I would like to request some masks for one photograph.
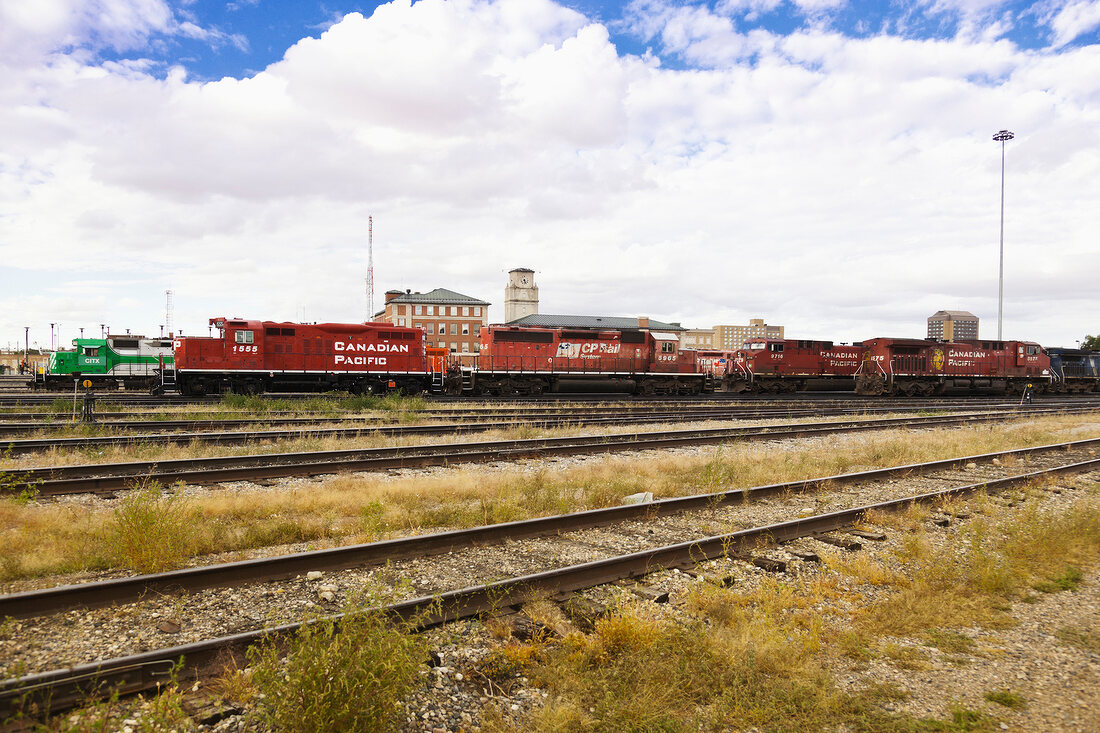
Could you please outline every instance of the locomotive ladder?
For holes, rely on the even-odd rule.
[[[445,374],[440,371],[431,371],[431,388],[432,392],[442,392],[444,387]]]
[[[160,383],[157,389],[157,394],[164,394],[168,392],[177,392],[176,370],[174,364],[165,365],[161,360],[159,372],[160,376]]]

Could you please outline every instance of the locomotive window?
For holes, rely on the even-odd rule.
[[[1039,352],[1039,347],[1035,346],[1027,346],[1027,355],[1037,355]]]
[[[113,339],[112,345],[116,348],[121,348],[134,349],[138,348],[139,342],[135,339]]]
[[[775,352],[783,352],[784,348],[784,344],[780,343],[774,343],[770,345],[770,351]]]
[[[407,332],[402,335],[403,340],[416,340],[418,335],[414,332]]]
[[[254,343],[254,332],[250,330],[240,330],[235,332],[235,343],[240,344],[250,344]]]
[[[661,349],[662,353],[674,353],[674,344],[669,341],[665,341],[661,343]]]
[[[645,336],[643,332],[639,331],[622,331],[620,340],[623,344],[640,344],[645,343]]]
[[[98,347],[84,347],[83,352],[84,356],[89,357],[93,357],[98,356],[99,351]]]

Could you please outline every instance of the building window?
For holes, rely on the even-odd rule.
[[[438,347],[441,348],[446,348],[446,342],[444,341],[439,341],[438,343]]]
[[[458,348],[457,342],[451,342],[450,345],[450,350],[456,354],[458,350],[457,346]]]
[[[480,317],[481,315],[481,308],[482,307],[478,306],[473,308],[473,312],[474,316]]]
[[[469,343],[467,342],[463,342],[461,346],[463,354],[464,353],[468,353],[469,351]]]
[[[476,353],[480,352],[480,343],[476,342],[474,344],[474,352]]]
[[[457,335],[457,323],[451,323],[450,326],[450,334],[453,335]]]
[[[434,328],[435,324],[433,323],[428,323],[427,326],[427,334],[430,335],[434,335],[435,332]]]
[[[462,314],[465,318],[469,316],[469,308],[468,306],[464,306],[463,308],[462,306]]]
[[[397,325],[401,326],[405,326],[406,320],[405,318],[401,317],[397,319],[399,320],[398,321]]]
[[[475,335],[480,337],[481,333],[481,325],[477,325],[475,328]]]
[[[468,323],[463,323],[462,326],[462,335],[469,335],[470,329],[470,327]]]
[[[424,329],[423,328],[423,324],[419,322],[418,322],[414,324],[416,328]]]
[[[426,307],[426,315],[434,315],[434,306],[430,305]]]
[[[451,306],[450,309],[450,315],[453,316],[457,316],[457,312],[458,310],[457,306]]]

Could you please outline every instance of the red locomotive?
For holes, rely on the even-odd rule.
[[[1050,359],[1038,343],[1023,341],[993,341],[971,340],[956,342],[944,342],[910,339],[876,338],[863,342],[865,353],[856,382],[856,393],[870,395],[888,394],[915,395],[939,394],[949,390],[985,391],[1022,393],[1030,383],[1034,389],[1044,389],[1051,379]]]
[[[603,391],[624,391],[639,394],[696,394],[710,388],[710,376],[698,368],[696,351],[679,349],[679,339],[676,335],[637,330],[581,330],[500,326],[482,328],[479,354],[472,364],[459,366],[456,388],[463,393],[501,395],[536,394],[548,391],[575,391],[587,389]]]
[[[176,387],[184,395],[198,395],[232,391],[246,394],[273,391],[314,391],[339,389],[354,393],[377,393],[394,390],[417,392],[434,388],[442,389],[445,372],[445,350],[425,347],[423,330],[375,323],[357,324],[305,324],[214,318],[209,323],[219,331],[216,337],[180,337],[173,341]]]
[[[734,370],[727,381],[727,391],[790,392],[808,389],[852,389],[854,376],[861,363],[864,349],[859,345],[836,345],[830,341],[753,338],[746,341],[743,348],[734,353]]]
[[[1029,383],[1037,392],[1056,387],[1061,377],[1052,371],[1050,358],[1037,343],[1020,341],[982,341],[944,342],[909,339],[878,338],[850,346],[830,342],[755,338],[736,351],[681,349],[677,335],[636,329],[614,330],[495,326],[482,328],[479,354],[448,357],[447,349],[427,347],[423,330],[380,323],[350,324],[301,324],[215,318],[209,322],[219,330],[216,337],[181,337],[173,340],[175,386],[186,396],[232,391],[243,393],[338,390],[356,393],[448,391],[454,394],[515,395],[584,390],[676,395],[715,391],[791,392],[802,389],[854,388],[858,394],[925,395],[954,391],[1022,392]]]

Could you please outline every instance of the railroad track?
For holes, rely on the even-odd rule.
[[[1020,414],[988,413],[938,416],[925,416],[803,424],[790,426],[739,427],[544,438],[307,452],[34,468],[11,472],[2,492],[10,494],[33,490],[41,497],[78,493],[113,493],[150,480],[166,484],[180,481],[195,484],[329,474],[350,471],[375,471],[388,469],[659,448],[715,443],[733,440],[772,440],[881,429],[943,427],[1016,419]],[[1024,414],[1029,417],[1041,414],[1066,414],[1073,411],[1047,411],[1033,409]]]
[[[520,413],[499,415],[496,422],[458,422],[411,425],[403,424],[377,425],[373,419],[353,418],[347,421],[359,424],[354,427],[318,427],[295,430],[253,430],[229,432],[180,432],[264,424],[312,424],[344,421],[319,418],[307,418],[267,421],[251,420],[215,420],[100,422],[97,426],[107,430],[159,429],[155,432],[138,434],[130,433],[90,437],[46,437],[0,440],[0,450],[15,455],[51,449],[78,449],[113,445],[201,443],[238,444],[260,441],[284,441],[304,438],[427,435],[440,435],[510,429],[521,425],[533,427],[592,426],[613,424],[681,423],[685,422],[817,417],[887,412],[894,414],[919,411],[913,408],[870,410],[848,408],[780,409],[732,409],[624,412],[615,410],[598,410],[579,414],[575,411],[528,415]],[[41,426],[26,423],[0,424],[0,436],[43,430]],[[485,420],[486,414],[474,414],[462,417]],[[57,425],[56,430],[68,429],[69,425]],[[1001,409],[1017,409],[1014,405]]]
[[[812,491],[823,486],[838,486],[955,468],[972,463],[990,463],[993,459],[1020,458],[1045,453],[1086,449],[1100,445],[1100,438],[925,462],[714,493],[668,499],[480,527],[288,555],[214,565],[4,595],[0,596],[0,617],[25,618],[81,607],[92,608],[131,602],[151,594],[187,593],[218,587],[286,579],[312,570],[335,570],[448,552],[476,545],[545,536],[632,520],[674,514],[698,509],[777,496]]]
[[[555,417],[678,414],[692,413],[702,417],[709,415],[794,416],[822,414],[909,412],[932,409],[958,409],[961,405],[977,409],[1018,409],[1019,401],[996,400],[978,403],[918,402],[862,403],[822,402],[736,405],[731,403],[719,403],[709,406],[634,404],[605,407],[585,404],[567,407],[481,405],[476,407],[418,409],[410,413],[422,418],[439,419],[484,419],[488,417],[512,419]],[[211,426],[271,424],[306,424],[322,422],[377,422],[396,415],[379,414],[367,415],[348,412],[334,413],[304,413],[293,411],[275,411],[259,413],[238,413],[237,417],[227,410],[228,418],[203,418],[201,414],[191,417],[169,418],[170,414],[127,411],[99,411],[96,425],[130,429],[145,426],[151,427],[196,429]],[[71,427],[72,413],[21,412],[17,413],[0,413],[0,431],[13,432],[24,430]],[[1046,400],[1034,406],[1047,408],[1100,406],[1100,399],[1090,401],[1070,400]]]
[[[872,511],[903,510],[911,506],[968,496],[978,492],[996,492],[1055,476],[1100,470],[1100,459],[1092,458],[1041,470],[940,489],[793,520],[775,522],[732,532],[652,547],[638,551],[403,600],[377,609],[394,617],[415,621],[420,629],[480,614],[518,608],[532,597],[561,598],[576,591],[674,568],[691,570],[708,561],[723,558],[751,558],[761,547],[808,537],[828,539],[826,533],[848,529]],[[302,624],[288,623],[113,659],[21,676],[0,682],[0,716],[56,714],[100,696],[148,691],[167,680],[174,669],[185,678],[220,672],[229,659],[241,659],[247,647],[262,640],[294,633]],[[528,536],[550,534],[581,526],[599,526],[641,517],[648,520],[661,514],[743,500],[748,491],[758,497],[792,490],[797,483],[808,489],[824,483],[854,479],[842,476],[654,503],[641,507],[619,507],[602,512],[617,512],[619,516],[589,512],[564,518],[545,518],[524,529],[519,522],[500,526],[494,532]],[[900,467],[861,474],[878,478],[896,472],[914,472],[1006,455],[1086,448],[1097,440]],[[444,552],[460,541],[453,532],[407,540],[422,544],[424,552]],[[263,579],[258,569],[265,562],[287,562],[283,557],[235,564],[240,570],[251,564],[249,580]],[[315,569],[325,562],[317,553],[299,556],[312,562],[298,567]],[[752,559],[762,567],[769,567],[766,556]],[[343,559],[328,567],[346,567]],[[566,523],[556,527],[549,523],[555,520]],[[350,553],[368,546],[344,549]],[[182,661],[182,672],[175,666]]]

